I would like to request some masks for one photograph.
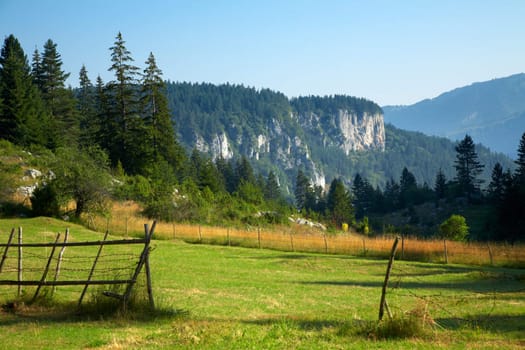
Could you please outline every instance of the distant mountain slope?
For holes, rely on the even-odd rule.
[[[429,135],[443,136],[453,140],[462,139],[466,133],[470,134],[476,143],[481,143],[495,151],[504,153],[511,156],[515,155],[521,135],[525,132],[525,74],[518,74],[507,77],[474,84],[447,92],[435,98],[425,100],[409,106],[383,106],[385,120],[399,128],[407,130],[419,131]]]
[[[304,97],[289,99],[281,93],[266,89],[258,90],[241,86],[179,83],[169,83],[167,93],[179,140],[190,152],[194,147],[214,158],[221,157],[228,159],[244,156],[250,159],[255,169],[264,175],[273,170],[287,194],[292,195],[298,169],[303,169],[315,184],[326,187],[335,177],[341,177],[349,184],[358,173],[375,185],[382,186],[391,178],[398,180],[405,165],[415,176],[418,183],[433,186],[437,172],[441,168],[449,180],[454,177],[455,143],[443,137],[431,137],[418,132],[405,131],[384,123],[382,109],[372,101],[348,96]],[[486,165],[483,177],[487,181],[495,163],[500,162],[505,169],[513,166],[512,160],[500,154],[491,153],[486,147],[476,146],[481,162]]]

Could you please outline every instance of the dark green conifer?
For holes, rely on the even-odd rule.
[[[167,99],[166,97],[165,84],[162,78],[162,72],[158,67],[154,55],[150,53],[143,73],[141,96],[142,113],[149,138],[149,147],[151,147],[154,160],[159,159],[165,159],[175,170],[180,171],[182,166],[184,152],[181,147],[176,141],[175,134]]]
[[[464,139],[456,146],[456,159],[455,164],[456,174],[456,178],[461,194],[465,195],[470,202],[475,193],[479,193],[480,186],[483,181],[478,178],[484,167],[479,161],[472,138],[467,134]]]
[[[27,146],[33,144],[46,145],[45,131],[47,128],[47,115],[44,110],[41,98],[37,88],[33,84],[29,65],[25,54],[18,40],[12,34],[5,39],[0,55],[0,99],[2,102],[0,112],[0,138],[6,139],[16,144]]]

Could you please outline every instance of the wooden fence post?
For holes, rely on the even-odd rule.
[[[362,239],[363,249],[363,255],[366,256],[367,250],[366,252],[366,247],[365,238]]]
[[[493,260],[493,256],[491,248],[488,242],[487,241],[487,246],[489,254],[490,262],[491,266],[493,266],[494,265]]]
[[[392,316],[386,302],[386,294],[388,282],[393,264],[394,259],[399,239],[399,237],[396,237],[393,244],[388,264],[384,282],[383,284],[380,304],[379,311],[379,321],[381,321],[383,317],[384,313],[384,309],[386,308],[389,314],[390,319]]]
[[[149,255],[151,238],[154,232],[156,225],[156,221],[154,221],[151,228],[146,236],[144,247],[142,252],[138,263],[134,273],[130,281],[127,286],[126,290],[122,298],[123,306],[124,310],[126,310],[129,299],[131,295],[132,289],[137,280],[139,274],[142,268],[149,260],[148,255]],[[150,293],[150,304],[153,297]]]
[[[444,246],[444,254],[445,264],[448,264],[448,253],[447,248],[446,239],[443,240]]]
[[[146,274],[147,290],[149,301],[150,306],[152,310],[156,307],[155,306],[153,295],[151,277],[149,262],[149,247],[145,259],[145,270]],[[148,229],[148,224],[144,224],[145,235],[145,239],[148,241],[151,240],[151,236],[153,233],[153,231],[150,233]]]
[[[261,238],[260,227],[257,228],[258,240],[258,248],[261,249]]]
[[[325,254],[328,254],[328,247],[326,233],[323,234],[323,235],[325,247]]]
[[[402,235],[401,238],[401,258],[403,261],[404,257],[405,247],[405,242],[404,235]]]
[[[230,233],[230,229],[231,228],[227,227],[227,236],[228,246],[231,246]]]
[[[18,232],[18,245],[19,243],[18,252],[18,274],[17,279],[18,277],[18,282],[21,282],[23,278],[23,263],[22,256],[23,252],[21,244],[22,244],[23,238],[22,239],[23,232],[22,227],[19,227]],[[17,293],[18,297],[20,297],[22,292],[21,288],[23,287],[19,283]]]
[[[199,242],[202,242],[202,237],[201,226],[199,223],[198,230],[199,238]]]
[[[290,231],[290,235],[291,247],[292,252],[294,252],[295,251],[294,246],[293,237],[293,233],[294,232]]]

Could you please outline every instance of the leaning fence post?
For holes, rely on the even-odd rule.
[[[42,286],[45,282],[54,253],[55,252],[58,241],[60,238],[60,233],[58,233],[50,254],[44,271],[39,284],[31,301],[32,304],[36,299],[39,293]]]
[[[8,239],[7,245],[4,250],[3,257],[2,255],[2,259],[0,262],[0,273],[2,270],[3,264],[7,257],[7,253],[14,235],[15,229],[13,228]]]
[[[100,245],[96,256],[94,261],[87,279],[87,282],[83,289],[83,290],[79,299],[78,306],[80,309],[81,304],[86,292],[93,275],[96,265],[101,254],[101,253],[103,246],[103,242],[106,241],[107,237],[108,237],[109,231],[106,231],[102,241]]]
[[[388,307],[386,303],[386,293],[388,282],[393,264],[394,259],[399,239],[399,237],[396,237],[393,244],[388,264],[384,282],[383,284],[380,304],[379,311],[379,321],[381,321],[383,317],[385,306],[388,310]],[[390,312],[389,315],[390,317]]]
[[[23,255],[22,244],[22,240],[23,242],[22,236],[23,232],[22,227],[19,227],[18,232],[18,282],[21,282],[23,278],[23,271],[22,273],[23,266],[22,253]],[[17,293],[18,297],[20,297],[22,292],[21,287],[22,289],[21,283],[18,284],[18,289]]]

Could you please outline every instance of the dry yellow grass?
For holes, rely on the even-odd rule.
[[[155,236],[160,239],[181,239],[194,242],[239,245],[249,247],[257,247],[288,251],[315,252],[321,253],[376,256],[387,256],[391,249],[394,237],[385,236],[377,238],[369,238],[353,233],[330,234],[303,225],[277,226],[272,230],[264,228],[248,227],[241,229],[177,223],[157,222]],[[509,245],[501,243],[468,243],[438,240],[423,240],[411,238],[404,238],[398,248],[398,257],[410,260],[482,265],[511,266],[525,266],[525,248],[524,244]],[[88,225],[92,228],[102,231],[108,230],[112,233],[117,233],[126,236],[135,236],[142,235],[144,231],[144,224],[152,221],[140,215],[140,207],[134,202],[114,203],[110,217],[93,217],[87,218]]]

